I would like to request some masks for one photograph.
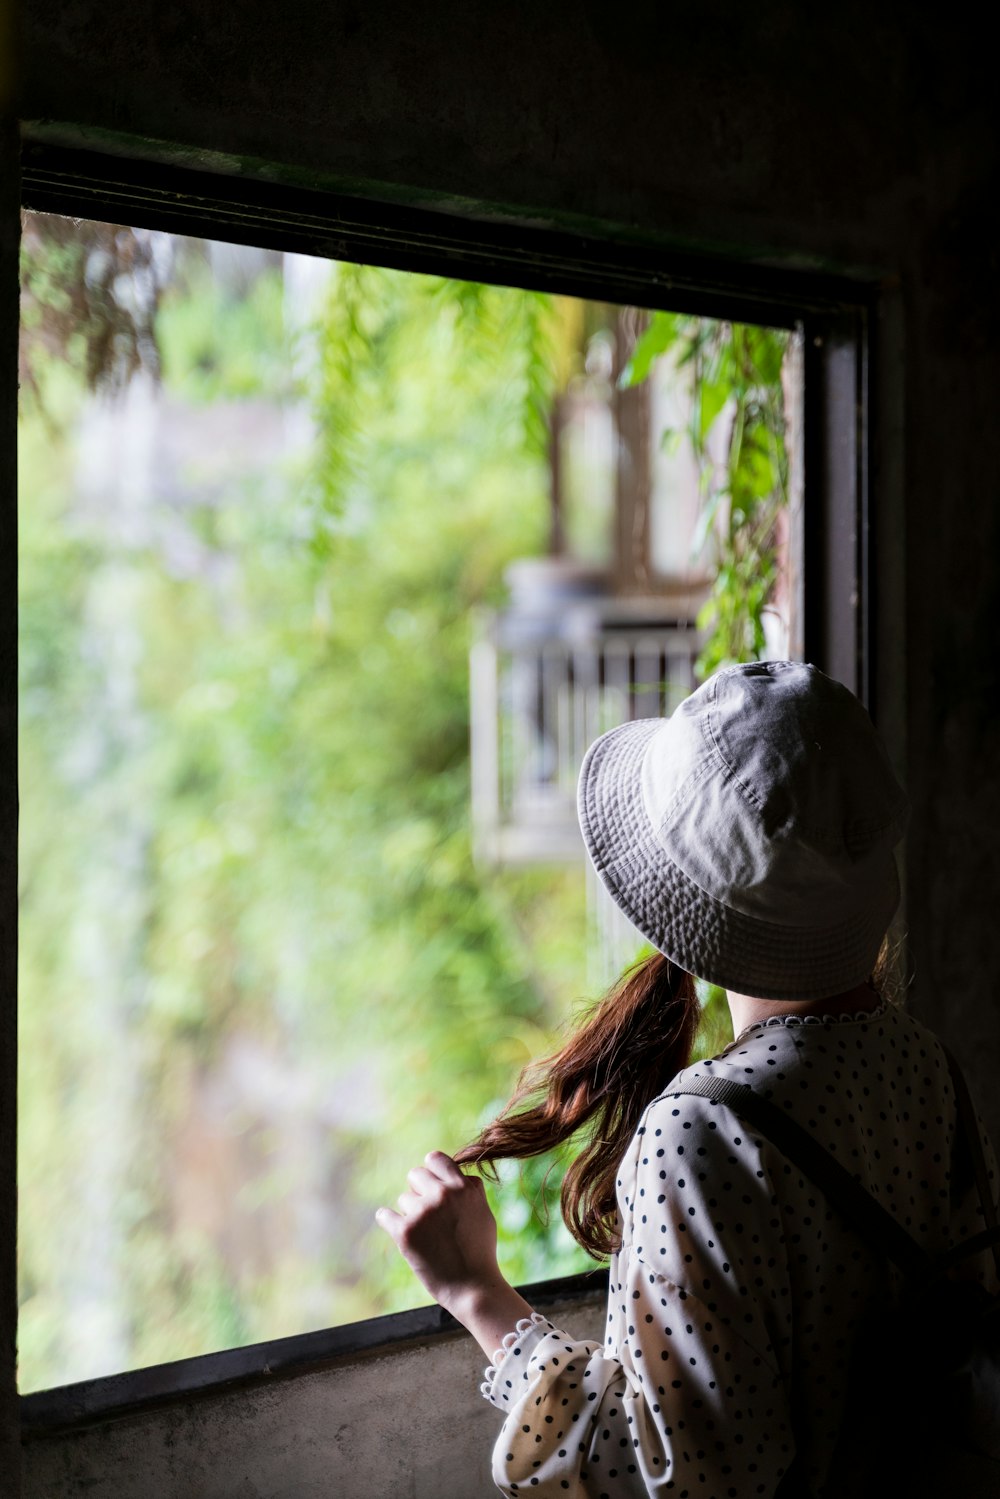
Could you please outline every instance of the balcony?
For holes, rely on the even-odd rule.
[[[576,819],[576,784],[585,749],[600,733],[623,722],[669,714],[696,685],[694,668],[701,644],[695,621],[699,599],[692,591],[657,597],[614,596],[604,574],[557,557],[516,562],[507,575],[511,603],[502,611],[480,615],[470,663],[473,827],[477,857],[486,863],[513,864],[580,862],[585,854]]]

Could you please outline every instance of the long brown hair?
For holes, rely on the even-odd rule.
[[[521,1074],[512,1097],[500,1115],[475,1140],[455,1153],[456,1161],[488,1168],[497,1160],[541,1155],[589,1125],[587,1143],[569,1166],[561,1190],[561,1212],[572,1235],[593,1257],[604,1257],[620,1245],[615,1189],[618,1168],[647,1106],[688,1061],[698,1021],[699,1009],[693,979],[658,952],[631,967],[558,1052],[530,1064]]]

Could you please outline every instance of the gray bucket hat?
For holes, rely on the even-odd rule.
[[[698,688],[668,719],[643,719],[614,728],[591,745],[580,773],[578,805],[583,837],[597,873],[617,905],[646,939],[688,973],[736,991],[771,1000],[819,999],[847,991],[868,978],[900,895],[894,852],[905,826],[909,806],[865,709],[852,693],[811,665],[773,660],[723,669]]]

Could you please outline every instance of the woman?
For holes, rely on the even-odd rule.
[[[884,1004],[872,975],[900,894],[893,851],[903,831],[907,804],[867,715],[852,694],[809,665],[769,662],[725,669],[702,686],[667,720],[642,720],[615,729],[592,745],[580,774],[580,820],[589,855],[612,897],[657,952],[626,977],[563,1050],[528,1073],[504,1113],[454,1159],[435,1151],[414,1171],[395,1211],[377,1215],[431,1295],[462,1323],[493,1358],[483,1393],[506,1417],[494,1456],[494,1480],[508,1494],[639,1496],[671,1493],[717,1499],[774,1494],[792,1465],[803,1492],[824,1490],[844,1415],[852,1349],[865,1315],[892,1293],[894,1272],[773,1145],[749,1131],[728,1107],[677,1091],[695,1077],[720,1076],[752,1085],[811,1133],[932,1253],[983,1228],[973,1190],[956,1191],[950,1170],[956,1106],[944,1053],[930,1034],[902,1011]],[[566,1176],[562,1207],[575,1237],[593,1253],[612,1253],[605,1343],[575,1339],[534,1312],[497,1269],[495,1228],[481,1183],[458,1165],[539,1153],[586,1124],[591,1140]],[[685,1070],[698,1014],[691,974],[726,988],[736,1040],[719,1055]],[[982,1257],[969,1273],[989,1277]]]

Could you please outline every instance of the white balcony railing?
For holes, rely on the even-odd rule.
[[[625,721],[670,714],[695,686],[694,668],[701,642],[688,611],[667,613],[663,600],[616,599],[605,596],[554,599],[550,594],[497,613],[480,615],[470,665],[473,847],[480,862],[507,865],[581,863],[586,876],[589,979],[595,990],[605,987],[635,955],[641,939],[607,895],[587,861],[576,815],[576,789],[580,766],[589,744],[602,732]]]
[[[694,665],[699,649],[699,635],[691,624],[664,617],[662,608],[646,602],[623,613],[620,601],[602,600],[575,607],[558,619],[526,618],[520,611],[483,616],[471,655],[472,814],[477,857],[487,862],[519,864],[578,861],[584,852],[576,820],[576,785],[582,759],[590,742],[604,731],[626,721],[669,714],[695,686]]]

